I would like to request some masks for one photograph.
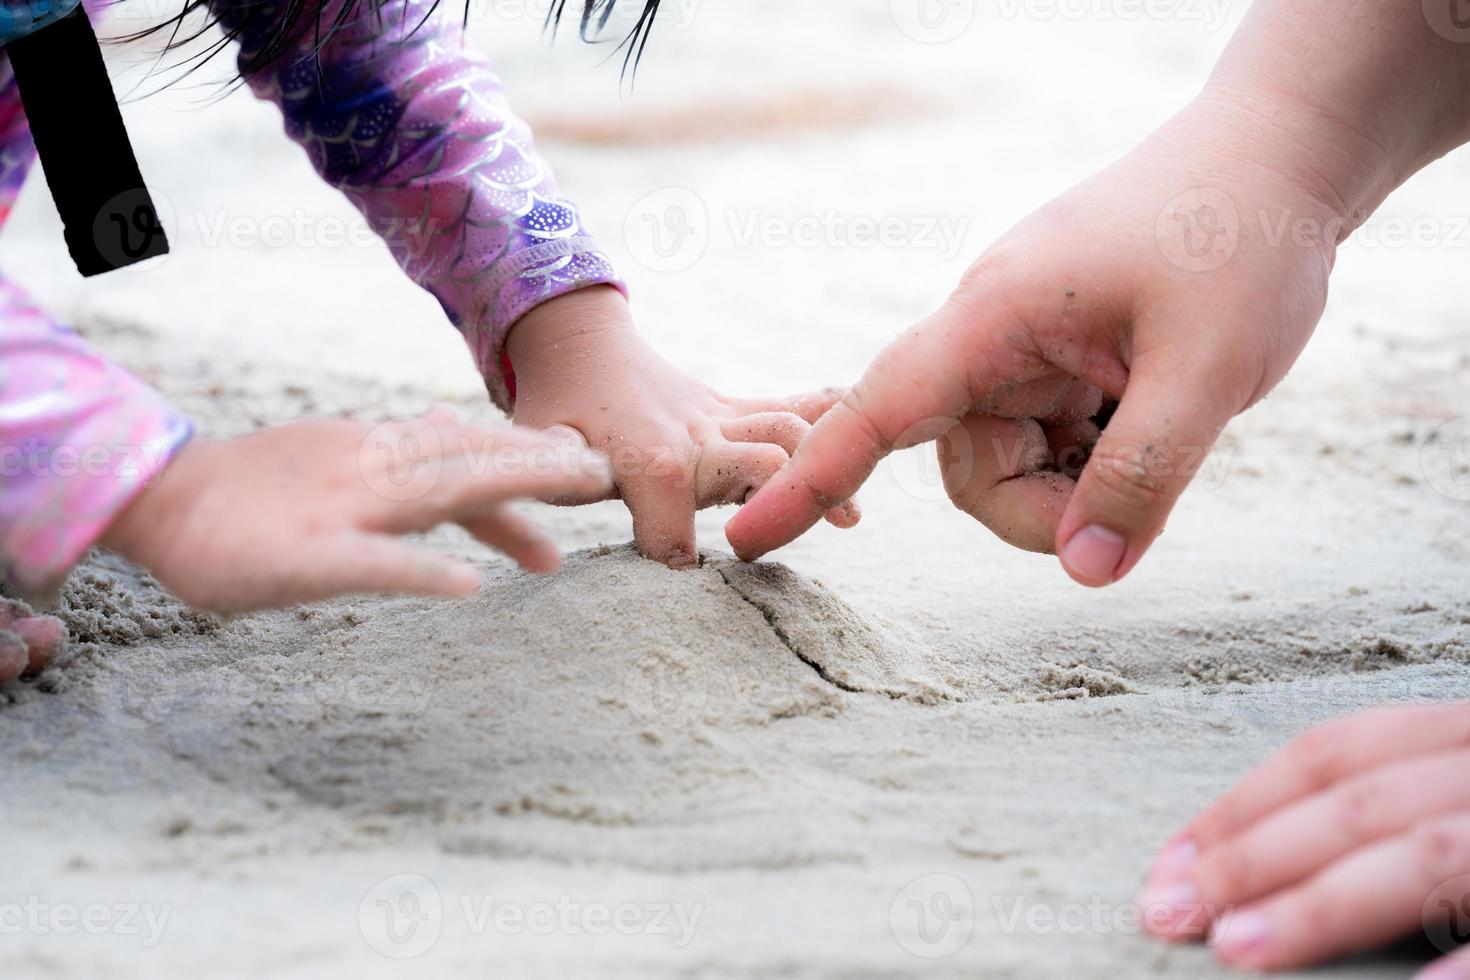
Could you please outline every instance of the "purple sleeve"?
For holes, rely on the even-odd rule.
[[[45,602],[52,596],[69,570],[103,534],[115,518],[161,471],[192,431],[188,421],[168,407],[160,395],[97,353],[73,332],[59,325],[30,302],[18,286],[0,276],[0,582],[27,597]],[[8,61],[0,55],[0,222],[8,214],[35,155]]]
[[[512,111],[487,60],[468,48],[458,23],[444,20],[423,0],[377,4],[366,0],[320,45],[311,29],[289,52],[252,72],[281,0],[235,8],[236,0],[215,0],[221,23],[240,32],[242,68],[254,93],[281,106],[288,134],[305,148],[316,170],[359,208],[409,276],[435,296],[468,343],[495,403],[508,410],[514,398],[514,380],[504,356],[505,337],[517,319],[545,300],[594,284],[621,285],[607,258],[584,229],[576,206],[560,195],[548,166],[536,153],[528,127]],[[342,0],[328,0],[320,14],[323,25],[333,24]]]

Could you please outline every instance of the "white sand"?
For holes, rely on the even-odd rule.
[[[111,558],[91,561],[66,593],[76,649],[38,682],[11,687],[0,709],[6,850],[0,904],[152,912],[160,937],[106,928],[93,935],[30,927],[3,935],[6,976],[871,976],[1104,977],[1220,975],[1203,949],[1164,949],[1138,936],[1129,903],[1154,846],[1248,767],[1308,724],[1367,704],[1470,695],[1469,495],[1437,492],[1435,426],[1470,413],[1467,242],[1442,223],[1440,247],[1347,247],[1324,326],[1296,374],[1267,403],[1236,424],[1148,562],[1122,586],[1099,595],[1070,585],[1051,560],[1015,553],[936,499],[933,476],[910,453],[872,481],[860,530],[820,529],[760,568],[737,566],[721,553],[720,513],[701,518],[705,567],[679,575],[635,559],[619,507],[537,512],[574,556],[555,580],[524,577],[456,531],[433,539],[484,564],[485,592],[460,604],[361,599],[222,623],[190,614]],[[934,49],[905,39],[877,0],[802,6],[745,0],[699,8],[691,30],[658,36],[636,100],[618,103],[614,76],[569,42],[547,53],[525,18],[482,30],[527,109],[566,124],[717,99],[759,103],[775,89],[821,93],[864,84],[935,106],[932,118],[722,143],[546,148],[632,281],[643,329],[683,365],[729,390],[776,393],[852,378],[888,335],[938,302],[971,256],[1014,219],[1125,148],[1188,94],[1227,35],[1192,23],[981,18],[960,41]],[[33,184],[1,242],[6,270],[167,391],[216,434],[304,414],[400,415],[443,399],[489,414],[456,336],[378,247],[206,242],[214,222],[348,221],[351,213],[277,136],[273,111],[239,95],[195,113],[176,92],[130,111],[147,174],[173,201],[176,254],[154,269],[82,282],[68,271],[43,187]],[[781,216],[929,214],[969,217],[965,246],[943,261],[932,250],[739,248],[724,208]],[[695,188],[716,217],[708,253],[678,276],[643,269],[620,234],[633,202],[667,184]],[[1434,167],[1384,209],[1407,220],[1459,209],[1470,168],[1464,155]],[[1406,976],[1420,950],[1348,963],[1337,976]],[[395,944],[380,900],[399,913]]]

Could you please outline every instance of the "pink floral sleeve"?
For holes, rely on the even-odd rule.
[[[386,242],[406,273],[435,296],[467,341],[494,401],[509,410],[514,397],[514,378],[502,351],[509,328],[526,312],[550,298],[597,283],[623,288],[604,253],[586,232],[576,206],[560,195],[549,168],[535,151],[529,129],[511,110],[499,81],[484,58],[468,48],[457,19],[458,4],[442,4],[444,16],[427,0],[380,3],[366,0],[321,44],[310,30],[293,51],[252,72],[256,54],[268,36],[282,0],[243,4],[236,0],[216,0],[221,23],[240,32],[242,68],[254,93],[281,106],[288,134],[305,148],[323,179],[344,192]],[[320,14],[321,24],[334,24],[342,0],[328,0]]]
[[[39,310],[14,283],[0,276],[0,580],[11,590],[39,602],[50,599],[67,573],[141,489],[153,480],[192,432],[189,421],[171,409],[155,391],[105,359],[74,333]],[[0,56],[0,222],[7,216],[35,154],[8,62]]]
[[[426,0],[379,4],[369,1],[318,46],[313,35],[248,78],[254,93],[281,106],[288,134],[305,147],[316,170],[360,209],[411,278],[432,292],[466,338],[494,400],[509,409],[514,396],[514,376],[503,355],[505,336],[519,317],[550,298],[600,282],[623,288],[605,256],[585,231],[576,207],[560,195],[547,166],[535,152],[528,128],[513,114],[487,61],[466,48],[458,25],[441,22]],[[44,598],[191,434],[191,425],[156,394],[34,306],[19,288],[0,277],[0,582],[32,598]],[[0,55],[0,220],[8,211],[35,155],[8,63]],[[282,0],[219,0],[221,21],[240,28],[241,63],[251,65]],[[341,0],[330,0],[321,16],[330,24]]]

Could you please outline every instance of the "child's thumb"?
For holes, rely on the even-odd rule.
[[[1219,383],[1219,371],[1185,368],[1176,363],[1135,363],[1121,403],[1095,446],[1056,533],[1057,552],[1068,574],[1084,585],[1099,587],[1113,583],[1128,573],[1158,537],[1183,490],[1204,464],[1225,423],[1240,409],[1234,396]]]

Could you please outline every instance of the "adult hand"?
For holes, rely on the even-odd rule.
[[[1302,134],[1311,120],[1293,119],[1290,136],[1273,115],[1223,92],[1203,95],[1127,157],[1022,221],[976,262],[945,306],[883,350],[858,384],[816,424],[793,458],[727,525],[728,538],[739,556],[751,560],[796,538],[832,505],[850,497],[889,452],[938,438],[946,487],[954,504],[1022,548],[1058,554],[1071,577],[1088,586],[1108,585],[1128,573],[1150,546],[1228,420],[1264,396],[1292,366],[1322,313],[1337,240],[1349,230],[1330,182],[1282,147],[1329,142],[1333,133]],[[1121,401],[1101,435],[1088,420],[1105,397]],[[1067,459],[1087,461],[1074,482]]]

